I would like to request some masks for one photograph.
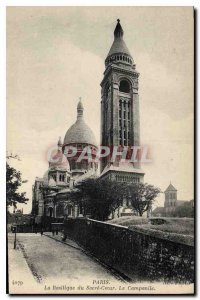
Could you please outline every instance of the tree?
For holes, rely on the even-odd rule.
[[[25,197],[26,193],[24,192],[21,193],[17,191],[21,186],[22,184],[27,182],[27,180],[22,180],[22,176],[21,172],[16,170],[13,166],[12,168],[8,162],[9,159],[16,159],[20,160],[18,156],[17,155],[13,156],[12,154],[9,155],[7,155],[6,170],[6,203],[7,207],[12,206],[12,205],[16,208],[17,203],[22,203],[27,204],[27,202],[29,199]]]
[[[153,202],[158,195],[162,191],[158,188],[153,186],[146,183],[128,183],[125,185],[124,194],[125,198],[131,199],[130,200],[133,209],[137,212],[138,212],[140,216],[142,216],[144,212],[149,210],[151,207]]]
[[[116,209],[122,206],[122,202],[124,198],[130,200],[132,208],[142,216],[145,211],[148,211],[156,197],[161,191],[160,189],[148,184],[138,183],[132,183],[118,182],[110,180],[106,180],[90,178],[76,184],[76,188],[70,192],[70,198],[76,205],[82,203],[83,208],[86,215],[90,215],[94,219],[105,221],[111,214],[114,218],[114,213]]]
[[[122,191],[120,183],[108,180],[107,181],[103,180],[99,180],[94,178],[89,178],[84,181],[80,182],[76,185],[76,189],[71,191],[70,198],[77,204],[81,202],[85,213],[87,215],[89,214],[93,218],[99,220],[105,221],[111,214],[113,215],[115,210],[121,205],[122,195]]]
[[[172,212],[172,216],[175,217],[184,217],[193,218],[194,216],[194,207],[192,206],[190,201],[188,201],[186,202],[181,205],[176,207],[174,212]]]

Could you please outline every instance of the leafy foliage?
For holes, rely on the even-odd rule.
[[[155,187],[152,185],[145,183],[130,183],[132,184],[127,184],[126,193],[126,197],[130,199],[131,203],[132,206],[135,211],[139,213],[140,216],[142,216],[144,212],[149,210],[151,207],[153,202],[158,195],[161,191],[159,188]]]
[[[122,198],[121,199],[122,194],[120,188],[122,187],[118,183],[111,181],[99,180],[91,178],[77,184],[76,188],[73,192],[72,190],[71,199],[77,203],[82,199],[82,203],[85,214],[90,216],[95,219],[104,221],[120,206]]]
[[[194,216],[194,207],[192,206],[190,201],[186,202],[182,205],[176,207],[174,212],[172,212],[172,216],[175,217],[186,217],[193,218]]]
[[[70,198],[77,204],[81,202],[81,204],[83,207],[85,214],[90,216],[95,219],[105,221],[111,214],[114,218],[114,213],[119,207],[123,205],[123,199],[130,199],[131,205],[134,210],[141,216],[146,211],[150,208],[153,202],[157,196],[161,191],[157,188],[152,185],[145,184],[141,183],[131,183],[119,182],[108,180],[103,180],[91,178],[77,184],[76,189],[71,191]]]
[[[22,180],[22,176],[21,172],[16,170],[15,168],[10,166],[10,165],[7,160],[6,165],[6,201],[7,207],[12,206],[16,207],[17,203],[22,203],[26,204],[29,199],[25,197],[26,193],[25,192],[19,193],[18,190],[21,186],[22,184],[27,182],[26,180]],[[20,160],[19,159],[17,155],[14,156],[11,154],[6,156],[8,161],[11,158]]]

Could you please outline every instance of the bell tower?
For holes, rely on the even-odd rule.
[[[119,146],[122,148],[125,146],[140,146],[139,106],[138,81],[139,76],[133,58],[128,49],[123,38],[124,32],[118,18],[116,27],[114,31],[114,40],[110,50],[105,60],[105,66],[104,77],[101,83],[101,145],[110,147],[111,150],[115,146]],[[105,157],[101,162],[101,172],[105,171],[105,168],[113,165],[109,157]],[[137,168],[139,174],[140,164],[136,163],[132,165],[132,171]]]
[[[177,190],[171,183],[170,181],[170,184],[167,189],[166,189],[164,193],[165,193],[165,199],[164,206],[167,211],[167,212],[171,210],[174,210],[176,206],[177,202]]]

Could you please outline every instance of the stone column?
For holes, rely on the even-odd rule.
[[[118,146],[119,144],[119,88],[117,83],[113,83],[113,98],[112,96],[113,105],[112,103],[110,104],[114,106],[113,107],[112,124],[113,122],[112,127],[113,136],[112,143],[113,145]]]
[[[74,207],[74,217],[78,217],[78,206],[76,204]]]
[[[125,105],[126,109],[126,133],[125,131],[126,137],[126,145],[128,145],[128,99],[126,102],[126,107]]]
[[[134,137],[134,145],[139,146],[140,144],[140,132],[139,115],[139,98],[138,94],[133,94],[133,121]]]
[[[54,216],[56,219],[56,211],[57,205],[55,205],[54,208]]]
[[[121,126],[122,140],[122,146],[124,146],[124,100],[121,100],[122,105],[121,108],[121,120],[122,126]]]
[[[133,140],[134,146],[140,146],[140,131],[139,114],[139,97],[138,93],[134,93],[133,91],[133,101],[132,118],[133,118],[132,122],[134,137],[133,135]],[[136,168],[140,168],[140,162],[133,163]]]
[[[59,179],[59,172],[56,172],[56,182],[58,185]]]

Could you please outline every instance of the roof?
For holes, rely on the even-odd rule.
[[[81,102],[79,102],[77,108],[77,119],[75,123],[70,127],[66,133],[64,140],[64,145],[72,144],[76,143],[93,145],[95,146],[97,145],[95,137],[92,131],[89,126],[85,123],[83,116],[83,110],[84,110],[83,106]]]
[[[77,176],[77,178],[75,177],[74,185],[75,184],[79,183],[89,178],[97,178],[97,176],[94,170],[92,169],[89,170],[85,173],[80,176]]]
[[[82,143],[86,144],[95,145],[97,144],[96,141],[95,137],[92,131],[83,119],[81,120],[77,120],[76,123],[71,126],[66,133],[64,140],[64,144]]]
[[[127,54],[132,57],[123,39],[121,38],[115,38],[109,52],[107,56],[110,56],[114,54],[122,53]]]
[[[107,172],[112,171],[124,172],[144,174],[143,170],[135,168],[134,168],[132,164],[128,164],[122,163],[118,166],[110,165],[111,166],[106,166],[103,171],[100,175],[100,177],[107,173]]]
[[[43,182],[43,178],[36,177],[35,180],[37,182]]]
[[[57,192],[57,194],[69,193],[71,190],[70,188],[65,188]]]
[[[51,187],[55,187],[56,185],[56,184],[55,180],[51,177],[49,181],[49,186]]]
[[[121,26],[120,21],[118,18],[117,22],[118,22],[115,28],[114,33],[114,40],[109,52],[107,56],[110,56],[114,54],[123,53],[129,55],[131,57],[132,57],[123,39],[124,32]]]
[[[166,192],[173,191],[177,191],[177,189],[170,183],[166,190],[164,191]]]

